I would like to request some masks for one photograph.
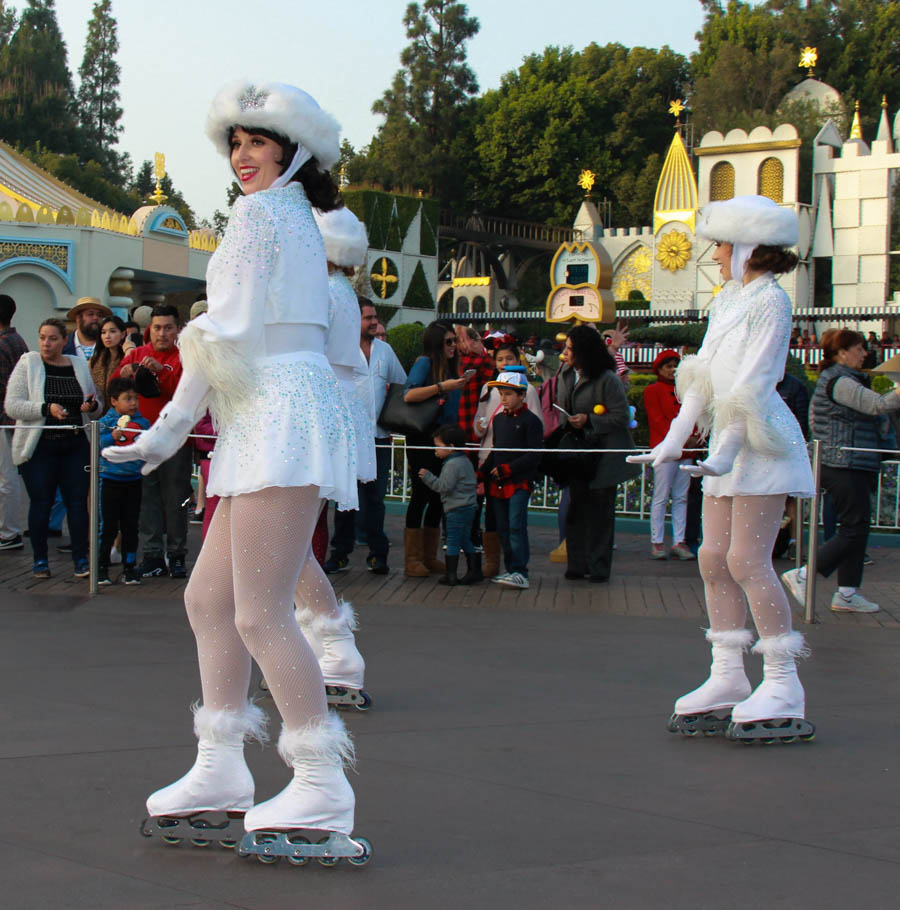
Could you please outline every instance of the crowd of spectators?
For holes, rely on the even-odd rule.
[[[424,328],[422,349],[407,374],[388,342],[372,302],[360,296],[360,392],[380,415],[390,385],[399,385],[408,407],[430,401],[437,415],[432,429],[405,437],[411,490],[405,518],[403,572],[413,578],[439,572],[445,584],[474,584],[486,577],[510,587],[528,588],[528,506],[535,479],[544,472],[560,483],[561,552],[567,580],[607,581],[612,570],[617,487],[640,471],[620,452],[634,447],[627,393],[632,374],[622,354],[629,338],[623,325],[601,332],[584,324],[550,339],[527,339],[436,321]],[[30,535],[36,577],[48,577],[51,511],[66,513],[76,576],[88,575],[88,423],[101,418],[103,445],[127,444],[139,430],[151,426],[174,393],[181,375],[178,310],[161,304],[127,324],[95,298],[84,298],[66,315],[74,330],[55,318],[43,321],[34,353],[12,325],[16,302],[0,295],[0,422],[17,428],[0,432],[0,550],[22,548]],[[198,519],[207,527],[216,502],[204,502],[202,479],[214,449],[215,432],[208,415],[196,428],[201,435],[144,478],[138,462],[126,470],[101,464],[100,584],[110,583],[110,566],[123,561],[123,582],[135,584],[148,577],[187,575],[188,518],[194,465],[199,465]],[[899,337],[831,330],[821,340],[824,353],[816,419],[808,419],[810,397],[806,385],[788,372],[778,388],[804,430],[837,451],[834,435],[842,425],[854,440],[889,445],[894,396],[870,393],[865,372],[900,343]],[[820,554],[820,572],[840,574],[839,595],[852,605],[869,604],[858,592],[870,516],[865,495],[878,461],[829,455],[825,460],[826,508],[837,512],[839,529]],[[377,479],[359,485],[359,511],[334,513],[331,557],[323,560],[327,573],[346,569],[358,539],[369,547],[365,565],[376,575],[388,572],[389,541],[384,529],[386,495],[391,471],[390,429],[376,424]],[[650,557],[692,559],[697,551],[698,497],[677,463],[654,472]],[[668,348],[651,365],[656,381],[643,387],[642,398],[652,447],[679,410],[673,379],[680,353]],[[814,334],[797,326],[790,340],[793,349],[819,345]],[[684,460],[701,457],[699,436],[685,449]],[[671,502],[672,546],[665,547],[665,517]],[[467,572],[457,577],[460,549],[467,557]],[[887,430],[864,434],[882,421]],[[785,525],[797,506],[789,500]]]

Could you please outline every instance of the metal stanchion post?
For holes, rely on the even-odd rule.
[[[793,524],[793,536],[795,544],[795,568],[800,568],[803,564],[803,537],[804,511],[805,505],[803,499],[797,498],[795,501],[795,512]]]
[[[812,469],[815,493],[810,505],[806,592],[805,615],[805,621],[810,624],[815,623],[815,605],[818,535],[819,511],[821,477],[821,443],[818,439],[812,441]]]
[[[91,595],[96,595],[98,588],[99,530],[99,513],[100,509],[99,496],[100,433],[100,425],[98,420],[92,420],[90,424],[90,504],[89,527],[89,561],[90,565],[89,584],[89,591]]]

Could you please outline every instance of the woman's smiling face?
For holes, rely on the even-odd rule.
[[[236,126],[231,139],[231,152],[230,159],[232,168],[240,183],[242,192],[246,195],[262,190],[268,189],[282,172],[283,166],[283,153],[281,145],[269,138],[246,131]]]

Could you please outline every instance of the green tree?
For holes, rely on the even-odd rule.
[[[598,176],[593,195],[612,199],[613,222],[618,225],[650,224],[654,193],[663,157],[673,137],[673,123],[666,111],[670,100],[681,95],[688,74],[686,58],[667,49],[627,48],[618,44],[590,45],[579,52],[549,46],[543,53],[528,56],[518,70],[505,75],[498,90],[488,92],[479,100],[475,128],[477,163],[470,170],[470,196],[476,195],[483,209],[529,220],[571,224],[581,196],[576,184],[580,170],[588,167]]]
[[[15,9],[9,6],[0,0],[0,53],[6,47],[15,31],[17,23],[17,15]]]
[[[466,42],[477,34],[480,26],[476,17],[468,16],[467,4],[448,0],[425,0],[423,4],[409,3],[403,21],[409,43],[400,54],[402,67],[395,76],[391,88],[372,105],[373,112],[385,118],[366,154],[365,177],[388,188],[417,187],[446,200],[459,184],[458,134],[467,108],[466,102],[478,91],[477,79],[466,61]]]
[[[89,23],[83,60],[79,70],[80,82],[77,98],[82,135],[84,156],[106,165],[110,172],[122,180],[123,159],[114,150],[123,129],[120,123],[123,111],[120,105],[119,85],[121,72],[116,57],[118,51],[117,24],[111,10],[111,0],[97,0]]]
[[[754,125],[778,110],[785,92],[807,76],[797,65],[800,49],[808,45],[818,48],[817,77],[834,86],[849,103],[860,100],[864,132],[870,137],[880,114],[881,95],[886,93],[891,111],[900,105],[900,4],[895,0],[768,0],[754,5],[744,0],[700,0],[705,10],[705,21],[697,36],[699,48],[690,61],[696,88],[691,98],[695,125],[702,130],[712,128],[724,130],[750,122]]]
[[[79,152],[79,147],[72,80],[67,64],[67,50],[57,22],[54,0],[28,0],[28,6],[22,11],[18,27],[0,53],[0,133],[7,142],[24,147],[40,142],[47,148],[60,153]],[[8,29],[11,23],[10,12],[4,12],[1,28]]]

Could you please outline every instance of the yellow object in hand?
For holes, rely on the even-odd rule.
[[[596,404],[593,409],[593,413],[597,415],[603,415],[606,411],[606,407],[601,404]]]

